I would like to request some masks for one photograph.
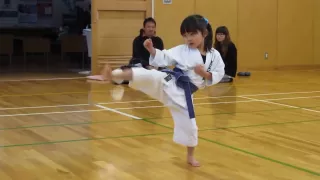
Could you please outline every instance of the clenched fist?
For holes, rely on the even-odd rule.
[[[155,48],[153,47],[153,43],[151,39],[146,39],[143,44],[144,46],[153,57],[155,54]]]
[[[206,72],[203,65],[197,64],[199,65],[196,65],[194,69],[195,73],[203,77],[204,76]]]

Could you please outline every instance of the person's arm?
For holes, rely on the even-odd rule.
[[[236,47],[233,43],[231,44],[230,44],[228,48],[228,52],[226,62],[228,62],[228,66],[226,68],[226,74],[230,76],[234,77],[236,76],[237,68],[237,51]]]
[[[158,39],[156,47],[157,49],[162,50],[164,49],[164,44],[161,38],[159,36]]]
[[[141,46],[141,42],[140,42],[138,37],[136,37],[133,42],[133,50],[132,57],[135,58],[141,58],[141,50],[142,52]]]
[[[206,81],[206,85],[209,86],[219,83],[225,74],[225,65],[220,54],[215,49],[214,52],[214,57],[213,62],[211,68],[209,72],[206,72],[205,77]]]
[[[181,47],[183,46],[177,46],[173,48],[166,50],[167,49],[161,50],[154,48],[153,43],[151,39],[147,39],[144,43],[144,47],[149,51],[150,55],[149,59],[149,63],[151,66],[158,67],[165,67],[175,65],[179,56],[181,52]]]
[[[164,50],[154,49],[155,50],[151,53],[150,54],[149,63],[151,66],[158,67],[164,67],[171,66],[175,65],[177,60],[176,60],[179,55],[180,51],[180,47],[178,46],[167,50],[165,48]]]

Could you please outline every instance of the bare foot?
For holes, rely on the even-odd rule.
[[[200,163],[193,157],[191,156],[190,158],[190,155],[187,159],[188,163],[194,167],[200,167]]]
[[[112,69],[109,65],[105,65],[102,71],[101,70],[101,74],[104,80],[111,81],[112,79]]]
[[[87,76],[87,79],[91,80],[100,81],[104,81],[105,80],[103,76],[101,75],[90,75],[92,76]]]

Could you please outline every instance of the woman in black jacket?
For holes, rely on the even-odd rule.
[[[214,45],[215,49],[219,51],[225,64],[225,75],[221,81],[222,82],[232,82],[234,77],[236,76],[237,68],[237,49],[235,45],[231,40],[229,32],[227,27],[223,26],[221,26],[216,29],[215,36],[215,41]]]

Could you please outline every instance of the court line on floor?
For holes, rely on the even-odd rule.
[[[138,137],[149,136],[164,135],[168,135],[173,133],[171,132],[166,132],[164,133],[159,133],[143,134],[129,135],[117,136],[113,136],[94,138],[89,138],[75,139],[67,140],[53,141],[49,141],[33,143],[18,144],[4,145],[0,145],[0,149],[7,148],[16,147],[33,146],[43,145],[56,144],[65,143],[76,142],[80,142],[96,140],[114,139],[123,138],[129,138]]]
[[[8,114],[0,115],[0,119],[2,117],[8,117],[25,116],[31,116],[42,115],[59,114],[76,113],[83,113],[94,112],[98,112],[107,111],[104,109],[98,109],[96,110],[83,110],[67,111],[57,111],[51,112],[35,113],[29,113],[13,114]]]
[[[320,119],[308,119],[310,120],[294,121],[282,122],[276,123],[278,122],[272,123],[256,124],[248,125],[236,126],[232,126],[216,128],[212,128],[200,129],[199,132],[209,131],[224,130],[229,129],[257,127],[271,126],[274,125],[294,124],[298,123],[315,122],[320,122]],[[56,144],[68,142],[81,141],[99,140],[106,139],[120,138],[124,137],[128,137],[141,136],[139,135],[132,135],[134,136],[129,135],[125,135],[123,136],[111,136],[96,138],[73,139],[69,140],[55,141],[50,141],[33,143],[19,144],[4,145],[0,145],[0,148],[4,148],[22,146],[36,145],[49,144]],[[142,118],[140,119],[144,121],[145,122],[163,127],[167,129],[173,130],[173,128],[156,122],[150,121],[150,119]],[[174,132],[168,132],[164,133],[152,133],[149,135],[173,134],[172,133]],[[125,120],[121,121],[108,121],[111,122],[118,122],[135,121],[133,120]],[[146,135],[142,134],[142,136],[146,136],[150,134]],[[72,124],[68,124],[65,126],[67,126]]]
[[[20,126],[4,128],[0,128],[0,131],[12,130],[21,129],[32,129],[37,128],[52,127],[56,127],[73,126],[89,125],[98,124],[116,123],[124,122],[135,121],[137,120],[128,119],[130,120],[120,120],[102,121],[86,121],[82,122],[66,123],[62,123],[48,124],[38,125],[24,126]]]
[[[248,96],[252,96],[250,97],[257,96],[262,96],[273,95],[296,94],[304,94],[315,93],[320,92],[320,91],[306,91],[304,92],[291,92],[277,93],[273,93],[255,94],[251,94],[235,96],[219,96],[213,97],[207,96],[209,97],[205,97],[193,98],[196,99],[219,99],[231,97]],[[0,108],[0,110],[21,109],[25,109],[40,108],[59,107],[63,107],[82,106],[87,106],[91,104],[70,104],[68,105],[63,105],[45,106],[31,106],[23,107],[5,108]],[[136,101],[122,101],[108,102],[96,103],[100,105],[107,104],[122,104],[129,103],[148,102],[159,102],[156,100],[140,100]],[[6,96],[1,96],[0,94],[0,98]],[[77,93],[79,92],[75,92],[73,93]],[[54,93],[52,94],[56,94],[58,93]],[[53,93],[48,93],[51,94]],[[45,95],[44,93],[43,95]]]
[[[200,97],[192,98],[195,99],[217,99],[230,98],[234,98],[244,96],[254,97],[255,96],[261,96],[276,95],[293,94],[307,94],[316,93],[320,92],[320,91],[309,91],[311,92],[307,92],[291,93],[278,93],[260,94],[251,94],[247,95],[229,96],[223,96],[209,97],[211,96]],[[133,103],[137,103],[154,102],[159,102],[156,100],[139,100],[135,101],[127,101],[109,102],[102,102],[97,104],[101,104],[104,105],[107,104],[120,104]],[[303,98],[309,98],[307,97],[300,97]],[[316,97],[320,97],[318,96],[313,96]],[[294,98],[296,98],[295,96]]]
[[[257,153],[252,152],[242,149],[232,146],[216,141],[199,136],[198,138],[221,146],[224,147],[240,152],[254,156],[262,159],[266,160],[283,165],[289,167],[293,168],[294,169],[302,171],[318,176],[320,176],[320,172],[316,172],[308,169],[293,165],[288,163],[273,159],[269,157],[261,155]],[[159,123],[147,120],[148,119],[143,119],[145,123],[146,122],[150,123],[169,129],[174,129],[170,127]]]
[[[89,106],[92,104],[67,104],[65,105],[54,105],[38,106],[31,106],[17,107],[1,108],[0,107],[0,111],[3,110],[12,110],[27,109],[32,109],[47,108],[52,108],[57,107],[55,108],[62,107],[72,107],[85,106]]]
[[[89,91],[91,92],[86,91],[82,91],[66,92],[59,92],[45,93],[27,94],[6,94],[0,95],[0,99],[2,97],[19,97],[36,96],[54,95],[71,94],[80,94],[97,93],[106,93],[105,89],[104,91]],[[307,91],[303,92],[290,92],[278,93],[274,93],[256,94],[248,94],[243,96],[254,96],[269,95],[286,94],[293,94],[310,93],[316,93],[320,92],[320,91]],[[219,96],[222,97],[237,97],[235,96]],[[215,97],[210,97],[213,98],[217,98]],[[126,102],[131,102],[129,101],[128,101]],[[141,101],[143,101],[142,99]]]
[[[0,80],[0,82],[16,82],[31,81],[46,81],[61,80],[67,80],[80,79],[84,79],[87,77],[64,77],[66,78],[60,77],[62,78],[44,78],[28,79],[14,79]]]
[[[40,81],[44,81],[52,79],[58,79],[56,78],[46,78],[30,79],[26,79],[20,78],[22,79],[8,79],[0,80],[0,82],[9,80],[10,81],[18,81],[29,80]],[[298,70],[292,69],[293,70],[288,70],[290,71],[299,72],[297,71],[304,72],[312,72],[320,70],[320,69],[302,69]],[[278,71],[270,70],[261,70],[257,71],[250,71],[253,72],[265,73],[268,72],[276,72]],[[291,83],[305,83],[305,81],[300,81],[302,82],[288,82]],[[69,78],[74,78],[72,77],[66,77]],[[83,77],[81,78],[85,78],[87,77]],[[278,84],[277,82],[274,83]]]
[[[92,104],[69,104],[65,105],[57,105],[39,106],[34,106],[16,107],[4,108],[0,108],[0,112],[2,110],[10,110],[29,109],[37,109],[42,108],[67,107],[72,107],[85,106],[89,106]],[[303,97],[299,97],[285,98],[265,99],[268,100],[284,100],[301,99],[316,98],[320,97],[320,96],[307,96]],[[129,103],[125,101],[123,102],[113,102],[97,103],[97,105],[117,104],[122,104]],[[215,104],[219,103],[219,104],[239,102],[254,102],[257,100],[247,100],[245,101],[236,101],[218,102]],[[207,99],[211,97],[200,97],[198,98],[194,98],[195,100],[202,99]],[[148,102],[150,101],[148,99],[147,101],[134,101],[137,102]],[[151,101],[154,102],[159,102],[156,100],[150,100]],[[155,107],[165,107],[163,106],[154,106]],[[223,99],[221,98],[216,98],[219,99]],[[152,107],[152,106],[148,106],[148,107]],[[213,98],[212,96],[211,98]],[[211,102],[210,104],[212,104]],[[139,108],[138,106],[137,108]]]
[[[0,131],[16,129],[28,129],[45,127],[56,126],[72,126],[88,124],[94,124],[114,122],[119,122],[136,121],[136,119],[132,119],[128,120],[120,120],[102,121],[93,121],[85,122],[63,123],[47,124],[41,125],[25,126],[21,126],[5,128],[0,128]],[[241,114],[254,113],[265,112],[284,111],[288,111],[293,110],[290,108],[280,108],[282,109],[264,110],[253,111],[243,112],[224,112],[205,114],[198,114],[197,117],[206,116],[210,116],[228,114]],[[146,119],[151,120],[164,119],[171,118],[171,116],[165,116],[161,117],[152,117]],[[314,107],[310,107],[313,108],[320,107],[320,106],[316,106]]]
[[[132,116],[128,114],[120,111],[119,110],[141,109],[158,108],[166,107],[164,105],[154,106],[138,106],[134,107],[116,108],[111,108],[103,106],[100,104],[96,104],[97,108],[98,107],[102,109],[94,110],[87,110],[67,111],[56,111],[52,112],[32,113],[11,114],[0,115],[0,117],[7,117],[24,116],[43,115],[56,114],[75,113],[97,112],[106,111],[110,111],[124,115],[129,117]],[[237,101],[233,101],[217,102],[197,103],[193,104],[196,106],[201,105],[207,105],[226,104],[246,103],[263,101],[264,100],[254,99],[250,99],[251,100]],[[269,100],[274,100],[272,101],[288,99],[309,98],[315,98],[320,97],[320,96],[310,96],[308,97],[304,97],[284,98],[279,98],[267,99],[264,101]],[[292,106],[292,107],[288,105],[288,107],[298,109],[303,109],[303,107],[298,107]],[[133,118],[137,119],[138,118],[134,116],[131,118]],[[8,111],[10,109],[4,109]],[[245,99],[249,99],[247,98],[243,97]],[[0,110],[5,110],[1,109]]]
[[[320,113],[320,111],[310,109],[302,107],[294,106],[280,103],[272,102],[271,101],[267,99],[263,100],[255,99],[256,98],[251,98],[243,96],[241,97],[243,98],[247,98],[245,99],[253,100],[266,103],[271,104],[282,106],[289,107],[289,108],[293,108],[300,109],[312,112]]]
[[[282,93],[277,93],[259,94],[253,94],[234,96],[222,96],[210,97],[210,96],[194,98],[195,99],[221,99],[231,97],[250,96],[260,96],[269,95],[288,94],[302,94],[300,93],[308,94],[316,92],[320,92],[320,91],[311,91],[307,92],[300,92],[292,93],[294,92]],[[82,103],[84,104],[70,104],[58,105],[40,106],[32,106],[16,107],[4,108],[0,108],[0,110],[4,110],[23,109],[30,109],[45,108],[60,107],[64,107],[83,106],[88,106],[91,104],[86,104]],[[156,100],[151,99],[153,100],[148,100],[130,101],[122,101],[106,102],[96,103],[100,105],[111,104],[117,104],[136,103],[155,102],[159,102]],[[308,96],[304,97],[292,97],[295,98],[302,98],[319,97],[317,96]]]
[[[275,95],[279,95],[298,94],[304,94],[319,93],[320,91],[304,91],[300,92],[292,92],[276,93],[272,93],[254,94],[249,94],[234,96],[216,96],[210,97],[212,96],[198,97],[193,99],[216,99],[229,98],[233,98],[241,96],[251,97],[258,96],[264,96]],[[126,101],[118,101],[108,102],[96,103],[99,104],[119,104],[132,103],[136,103],[153,102],[157,102],[159,101],[152,99],[148,99],[150,100],[144,100]],[[27,108],[46,107],[52,107],[75,106],[90,105],[88,104],[71,104],[69,105],[65,105],[47,106],[38,106],[20,107],[17,108]],[[0,108],[0,110],[5,109],[5,110],[10,108]],[[73,92],[76,93],[80,93],[78,92]],[[100,92],[104,92],[106,91],[102,91]],[[56,94],[55,92],[54,94]]]
[[[95,106],[105,110],[117,113],[131,118],[136,119],[142,119],[136,116],[125,113],[111,108],[96,104],[95,105]]]
[[[143,134],[134,135],[120,136],[103,137],[99,138],[91,138],[75,139],[71,140],[55,141],[42,142],[34,143],[21,144],[5,145],[1,145],[0,148],[18,147],[25,146],[43,145],[54,144],[62,143],[79,142],[94,140],[104,140],[109,139],[124,138],[143,137],[147,136],[164,135],[168,135],[173,133],[171,132],[165,132],[167,133],[163,133]],[[320,173],[304,168],[299,167],[291,164],[276,160],[256,153],[251,152],[238,148],[229,145],[216,141],[199,136],[199,139],[205,140],[205,141],[213,143],[233,150],[247,154],[266,160],[283,165],[284,166],[290,167],[294,169],[306,172],[315,175],[320,176]],[[173,128],[163,125],[159,123],[153,122],[146,119],[141,119],[145,122],[153,124],[172,130]]]
[[[252,152],[242,149],[232,146],[216,141],[209,139],[201,137],[198,138],[201,139],[205,141],[213,143],[227,148],[240,152],[257,157],[262,159],[267,160],[274,163],[280,164],[284,166],[285,166],[308,173],[316,176],[320,176],[320,172],[316,172],[305,168],[290,164],[285,162],[270,158],[266,156],[261,155],[257,153]]]
[[[256,100],[252,99],[251,100],[247,100],[231,101],[219,102],[215,102],[197,103],[193,104],[196,105],[208,105],[225,104],[244,103],[253,102],[257,102],[261,101],[257,99]],[[113,109],[122,110],[139,109],[156,108],[165,107],[164,105],[160,105],[158,106],[141,106],[129,107],[119,108],[115,108]],[[319,98],[320,96],[311,96],[307,97],[299,97],[285,98],[281,98],[265,99],[267,100],[271,100],[275,101],[280,100],[290,100],[299,99],[306,98],[304,99],[313,98]],[[303,107],[294,107],[292,106],[291,108],[299,109]],[[206,99],[208,98],[203,98]]]

